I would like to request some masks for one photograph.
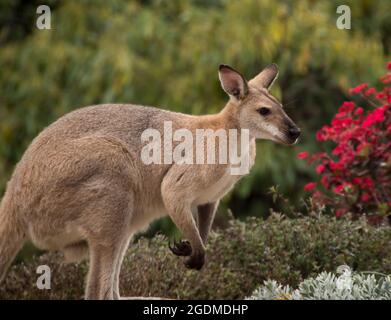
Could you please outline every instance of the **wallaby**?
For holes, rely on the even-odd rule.
[[[170,120],[174,129],[185,128],[193,132],[199,129],[227,130],[232,129],[248,129],[249,135],[250,167],[255,161],[255,139],[267,139],[284,144],[295,144],[300,134],[300,130],[284,111],[280,102],[270,94],[268,90],[278,76],[278,67],[272,63],[249,82],[238,72],[226,65],[219,65],[219,78],[223,89],[229,96],[229,101],[218,114],[196,116],[166,111],[158,108],[126,104],[109,104],[89,106],[70,112],[43,130],[33,141],[17,165],[9,182],[0,206],[0,282],[17,253],[27,239],[41,249],[63,251],[66,259],[71,260],[83,259],[87,253],[90,261],[85,294],[86,299],[119,299],[119,278],[121,265],[132,235],[147,228],[152,221],[168,214],[186,240],[175,244],[171,249],[174,254],[187,257],[184,261],[187,268],[200,269],[205,262],[205,245],[219,201],[233,186],[242,175],[230,175],[229,164],[146,164],[141,160],[140,153],[143,147],[141,136],[146,129],[153,128],[163,134],[163,123]]]

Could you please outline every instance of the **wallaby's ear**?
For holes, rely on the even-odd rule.
[[[273,84],[276,79],[277,79],[279,72],[278,66],[276,64],[272,63],[264,68],[259,74],[252,79],[249,83],[259,88],[264,88],[269,89]]]
[[[219,77],[222,87],[227,94],[234,97],[239,100],[244,98],[248,92],[248,87],[247,82],[241,74],[229,66],[227,65],[219,65]]]

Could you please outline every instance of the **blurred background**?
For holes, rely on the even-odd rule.
[[[256,74],[266,65],[274,61],[280,68],[280,76],[271,91],[285,103],[287,112],[303,130],[302,139],[296,147],[286,147],[264,141],[258,143],[258,154],[262,153],[250,175],[243,179],[225,199],[219,210],[220,224],[229,210],[238,218],[250,215],[267,217],[270,207],[279,210],[268,191],[270,187],[278,185],[280,191],[295,205],[303,198],[303,185],[312,179],[312,170],[296,157],[297,151],[317,151],[315,131],[329,121],[344,100],[348,88],[369,79],[376,79],[382,74],[391,49],[391,0],[305,0],[301,1],[249,0],[234,1],[222,0],[154,0],[144,1],[90,0],[44,1],[52,10],[51,30],[36,29],[36,9],[42,1],[0,0],[0,196],[3,192],[15,165],[33,138],[46,126],[69,111],[82,106],[103,103],[132,103],[157,106],[170,110],[194,114],[217,113],[228,100],[220,86],[217,73],[218,64],[228,64],[239,70],[249,79]],[[341,3],[350,6],[352,15],[352,30],[340,30],[335,26],[338,15],[335,10]],[[166,218],[154,225],[149,234],[157,230],[170,234],[174,227]]]

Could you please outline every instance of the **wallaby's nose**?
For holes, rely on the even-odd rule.
[[[293,140],[295,140],[300,136],[301,132],[299,128],[295,127],[290,127],[288,130],[289,137]]]

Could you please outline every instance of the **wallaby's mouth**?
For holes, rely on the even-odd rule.
[[[283,142],[285,143],[283,144],[290,145],[294,145],[298,142],[299,138],[297,138],[299,137],[295,138],[291,139],[293,138],[289,138]]]
[[[300,133],[300,129],[296,128],[296,130],[294,133],[287,131],[283,133],[281,134],[283,135],[275,135],[274,137],[276,140],[278,142],[285,145],[293,145],[297,143],[299,139]]]
[[[298,142],[299,138],[294,139],[288,138],[281,139],[283,138],[276,136],[275,135],[276,142],[277,142],[284,145],[294,145]]]
[[[297,138],[295,139],[289,143],[287,144],[290,145],[294,145],[298,142],[299,138]]]

